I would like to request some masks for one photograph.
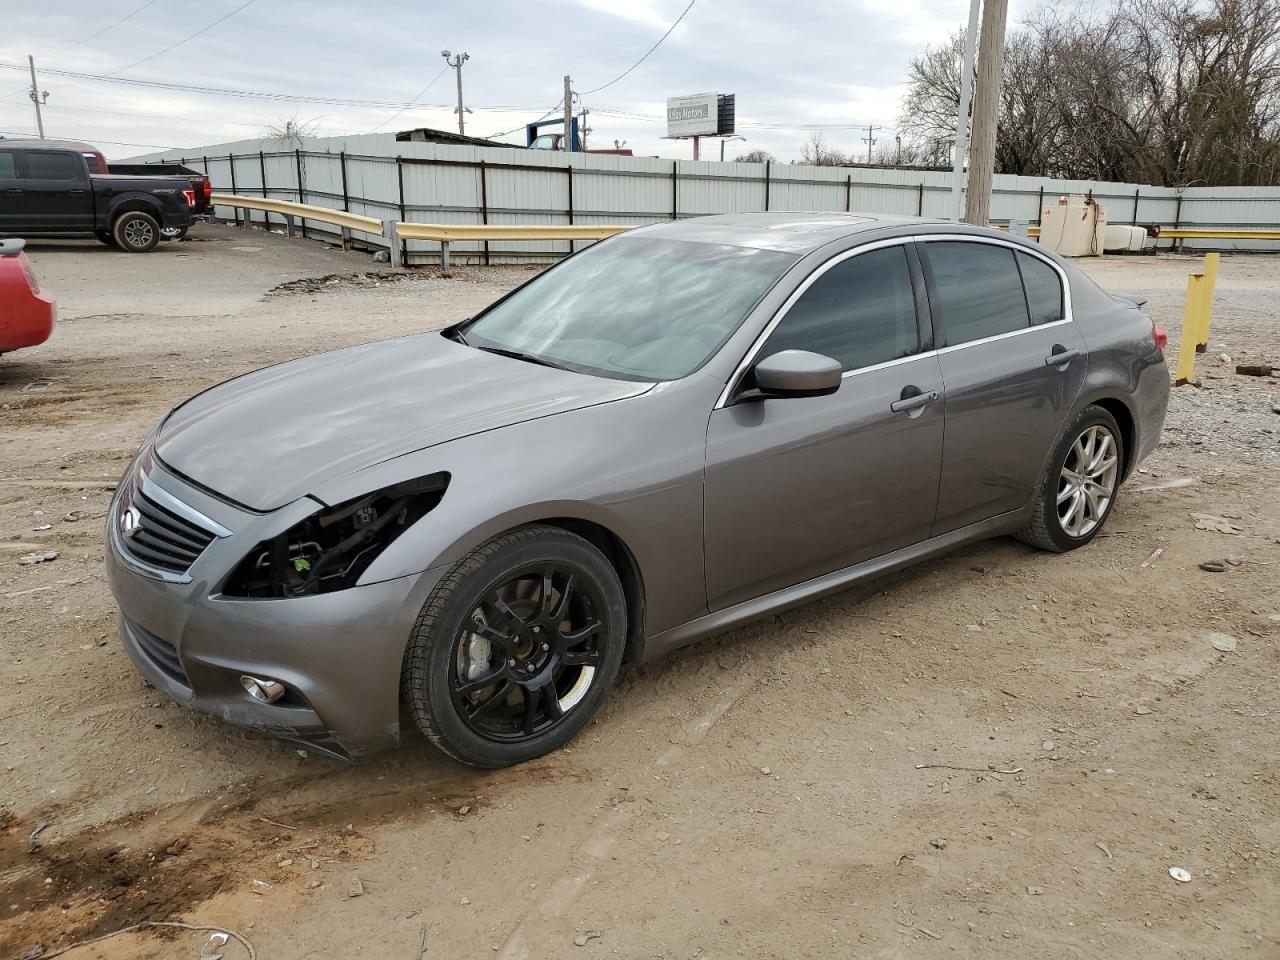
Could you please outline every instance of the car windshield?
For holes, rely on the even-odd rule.
[[[619,237],[595,245],[532,280],[462,329],[466,341],[473,346],[526,355],[531,359],[584,372],[637,380],[672,380],[686,376],[705,362],[737,327],[772,284],[798,258],[788,253],[707,243]]]

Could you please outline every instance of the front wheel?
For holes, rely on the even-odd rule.
[[[1045,550],[1064,552],[1087,544],[1098,534],[1113,508],[1120,484],[1124,453],[1122,433],[1113,415],[1100,406],[1089,406],[1082,411],[1064,433],[1051,459],[1045,476],[1040,486],[1031,520],[1017,536],[1024,541]]]
[[[141,211],[127,211],[118,217],[112,226],[112,236],[119,248],[132,253],[143,253],[151,251],[159,243],[160,231],[158,222],[151,215]]]
[[[491,768],[513,765],[556,750],[581,730],[598,708],[615,681],[622,662],[627,631],[625,598],[617,573],[607,559],[586,540],[559,528],[535,525],[501,535],[470,554],[441,580],[424,606],[407,647],[402,677],[402,696],[419,728],[436,746],[461,763]]]

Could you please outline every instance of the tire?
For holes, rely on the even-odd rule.
[[[402,699],[418,727],[431,742],[453,759],[475,767],[496,768],[517,764],[558,749],[582,729],[614,686],[623,658],[627,629],[625,596],[616,571],[600,551],[580,537],[554,526],[531,526],[503,534],[475,550],[445,575],[425,603],[408,642],[402,672]]]
[[[1063,552],[1085,546],[1100,532],[1112,510],[1121,484],[1125,452],[1123,435],[1114,417],[1100,406],[1089,406],[1079,413],[1062,435],[1037,490],[1034,509],[1029,524],[1016,536],[1025,542],[1046,551]],[[1089,469],[1082,471],[1078,469],[1082,464]]]
[[[143,211],[126,211],[114,221],[111,234],[116,244],[123,250],[133,253],[145,253],[154,249],[160,241],[160,228],[155,218]]]
[[[102,243],[115,248],[117,245],[110,231],[95,231],[95,237]]]
[[[176,228],[161,228],[161,237],[166,240],[176,241],[184,239],[189,231],[187,226]]]

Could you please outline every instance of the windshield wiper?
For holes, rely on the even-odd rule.
[[[558,362],[542,356],[511,349],[489,345],[478,345],[471,345],[479,350],[519,360],[562,370],[571,370],[571,368]]]

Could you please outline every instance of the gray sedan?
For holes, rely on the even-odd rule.
[[[1108,520],[1123,481],[1158,442],[1169,393],[1163,333],[1135,303],[1108,295],[1068,263],[1027,241],[964,225],[848,215],[771,214],[710,217],[642,228],[586,248],[459,325],[284,363],[221,384],[176,407],[146,440],[124,476],[108,519],[108,568],[126,650],[150,682],[192,708],[348,758],[399,743],[402,710],[437,746],[459,761],[489,768],[521,762],[563,745],[590,720],[626,662],[656,657],[695,640],[983,538],[1012,534],[1045,551],[1085,546]]]

